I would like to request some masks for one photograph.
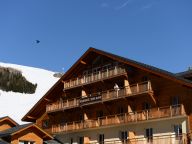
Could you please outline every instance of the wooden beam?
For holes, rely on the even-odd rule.
[[[157,104],[157,102],[155,98],[153,93],[151,92],[149,92],[149,94],[155,104]]]
[[[27,118],[33,119],[37,119],[36,118],[31,116],[27,116]]]
[[[45,98],[43,99],[49,102],[53,101],[52,100]]]
[[[82,60],[81,59],[80,63],[86,65],[84,64],[88,64]]]

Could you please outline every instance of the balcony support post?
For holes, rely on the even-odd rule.
[[[150,81],[147,82],[148,88],[147,90],[150,91],[151,89],[151,85]]]

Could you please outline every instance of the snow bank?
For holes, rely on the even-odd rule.
[[[10,116],[12,118],[17,122],[20,124],[25,123],[21,121],[21,119],[37,102],[58,80],[59,79],[53,76],[54,72],[38,68],[23,66],[14,64],[2,63],[0,61],[0,66],[4,67],[8,67],[16,69],[22,72],[22,74],[26,79],[34,84],[37,83],[37,85],[36,92],[33,94],[28,94],[12,92],[7,92],[0,90],[0,117],[6,116]]]

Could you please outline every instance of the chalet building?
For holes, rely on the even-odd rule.
[[[48,134],[34,124],[31,123],[22,125],[17,124],[14,120],[7,116],[5,117],[0,118],[0,144],[37,144],[43,144],[43,141],[48,141],[53,139],[51,135]]]
[[[22,119],[24,121],[33,122],[47,132],[51,134],[63,143],[68,144],[76,143],[81,144],[86,144],[90,143],[94,144],[115,143],[148,144],[146,143],[163,144],[187,144],[190,140],[190,135],[192,128],[192,83],[190,79],[186,79],[186,74],[180,74],[177,75],[167,71],[142,63],[119,56],[100,50],[93,48],[89,48],[77,61],[60,79],[39,101]]]

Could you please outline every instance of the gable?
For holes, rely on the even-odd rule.
[[[14,120],[7,116],[5,117],[0,118],[0,131],[4,131],[5,130],[16,126],[17,125],[18,125]]]
[[[4,122],[0,122],[0,131],[2,131],[6,130],[15,126],[14,124],[9,121],[2,121]]]

